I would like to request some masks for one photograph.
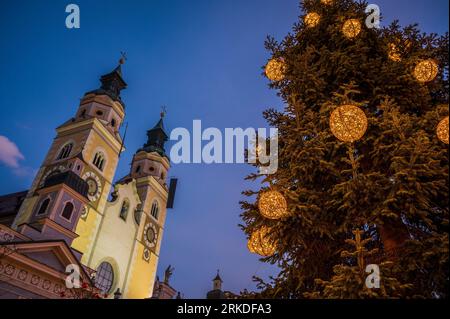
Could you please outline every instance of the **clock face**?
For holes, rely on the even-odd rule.
[[[95,196],[96,193],[97,195],[98,190],[98,186],[96,180],[92,178],[88,178],[86,181],[89,187],[88,192],[89,195],[91,196]]]
[[[147,239],[149,242],[153,242],[155,240],[156,236],[156,234],[152,227],[148,228],[146,235]]]
[[[153,224],[149,223],[145,226],[144,231],[144,240],[147,246],[151,248],[154,248],[156,245],[158,237],[157,229],[156,228]]]
[[[88,185],[88,196],[89,200],[93,202],[97,200],[100,196],[101,192],[101,182],[97,175],[95,173],[91,172],[87,172],[87,173],[83,175],[83,179],[85,180]]]

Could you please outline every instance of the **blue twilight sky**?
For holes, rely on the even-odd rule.
[[[282,103],[270,89],[261,69],[269,57],[262,44],[268,33],[280,40],[290,31],[299,14],[298,0],[96,0],[72,0],[81,8],[81,29],[65,29],[65,8],[69,1],[55,0],[1,0],[0,7],[0,142],[5,144],[5,137],[17,145],[18,149],[0,150],[0,194],[24,190],[28,188],[55,135],[54,128],[73,116],[84,93],[99,86],[99,76],[110,71],[116,66],[120,51],[127,51],[128,60],[122,71],[129,87],[122,95],[127,107],[126,120],[129,124],[125,153],[117,170],[116,179],[126,174],[133,154],[145,141],[147,129],[153,126],[158,118],[161,105],[168,105],[167,128],[192,127],[192,120],[201,118],[203,127],[266,127],[260,112],[269,107],[282,108]],[[245,165],[173,165],[170,174],[179,178],[175,209],[169,211],[163,242],[158,273],[162,274],[169,263],[176,267],[171,284],[189,298],[203,298],[211,286],[216,269],[220,268],[225,289],[237,292],[254,288],[250,277],[255,274],[265,277],[275,272],[275,268],[262,263],[247,251],[245,237],[238,227],[240,210],[238,202],[242,199],[241,190],[256,186],[242,180],[251,169]],[[377,0],[387,23],[398,17],[403,25],[418,21],[423,31],[441,33],[448,31],[448,0]],[[24,156],[17,163],[8,158],[19,152]]]

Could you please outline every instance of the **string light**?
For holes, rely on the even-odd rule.
[[[352,105],[343,105],[334,110],[330,118],[330,127],[333,134],[336,138],[344,142],[354,142],[359,140],[363,137],[367,130],[368,126],[368,122],[367,118],[365,114],[361,109],[356,106]]]
[[[287,202],[284,196],[280,192],[271,190],[272,191],[267,191],[260,194],[258,202],[258,207],[261,215],[269,219],[278,219],[289,216],[289,213],[287,207]]]
[[[397,46],[396,44],[392,43],[391,42],[388,46],[388,55],[389,59],[395,62],[399,62],[402,60],[401,57],[400,51]]]

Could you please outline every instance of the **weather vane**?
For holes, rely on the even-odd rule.
[[[119,62],[122,66],[125,62],[126,60],[127,62],[127,57],[125,52],[121,51],[120,54],[121,54],[121,58],[120,58]]]

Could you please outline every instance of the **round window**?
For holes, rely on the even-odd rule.
[[[112,287],[114,280],[114,274],[113,267],[107,262],[102,262],[97,269],[95,277],[95,286],[99,289],[100,289],[103,294],[107,294],[111,292]]]

